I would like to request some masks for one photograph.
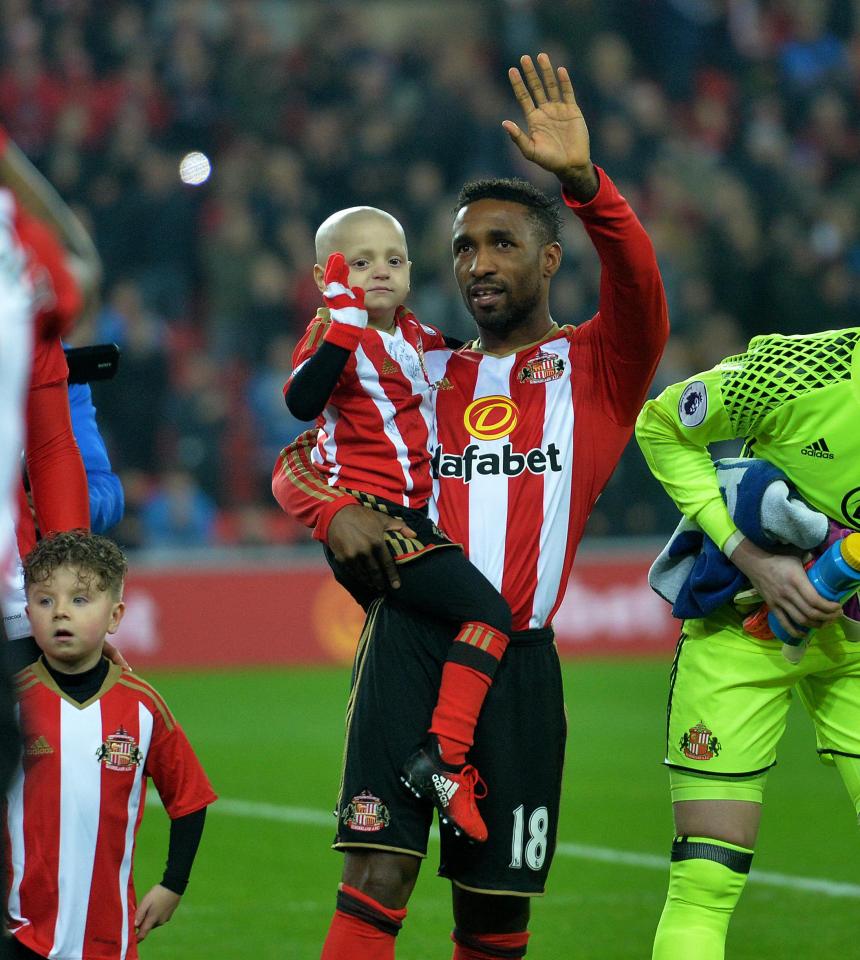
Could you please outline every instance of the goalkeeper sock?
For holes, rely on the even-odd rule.
[[[443,670],[438,698],[429,731],[437,736],[442,762],[454,766],[462,766],[466,761],[466,754],[474,741],[474,732],[481,709],[499,663],[508,643],[508,636],[483,623],[472,621],[464,624],[452,643]]]
[[[398,910],[386,907],[358,889],[342,883],[338,890],[337,905],[321,955],[321,960],[394,960],[395,940],[407,912],[405,908]]]
[[[668,894],[654,941],[652,960],[723,960],[728,925],[749,873],[753,851],[724,841],[697,837],[675,837],[672,849]]]
[[[518,960],[525,956],[529,935],[527,931],[503,934],[469,934],[456,928],[450,937],[456,945],[451,960]]]

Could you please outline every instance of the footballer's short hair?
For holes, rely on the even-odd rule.
[[[23,561],[25,589],[48,580],[58,568],[65,566],[76,569],[82,582],[91,585],[94,580],[98,590],[109,592],[118,601],[121,597],[127,566],[126,557],[115,543],[108,538],[80,529],[53,534],[40,540]]]
[[[562,221],[560,213],[558,200],[548,196],[528,181],[521,178],[487,178],[469,181],[462,188],[456,201],[455,214],[466,205],[482,199],[492,199],[515,202],[527,208],[529,216],[535,227],[538,238],[543,245],[560,241]]]

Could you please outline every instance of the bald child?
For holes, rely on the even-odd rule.
[[[410,289],[410,270],[405,233],[401,224],[389,213],[373,207],[359,206],[337,211],[326,219],[317,230],[315,242],[316,262],[314,269],[314,278],[321,293],[325,290],[326,283],[324,266],[333,254],[340,252],[348,266],[348,284],[364,289],[364,306],[368,315],[367,325],[373,328],[390,332],[394,329],[396,309],[405,301]]]
[[[334,501],[331,486],[350,492],[353,498],[338,498],[336,508],[376,510],[386,531],[388,583],[368,582],[366,574],[350,562],[348,523],[337,545],[342,561],[337,560],[326,539],[334,508],[315,526],[314,537],[322,541],[336,578],[366,610],[382,595],[394,590],[398,603],[452,623],[453,644],[439,655],[440,693],[428,725],[428,739],[403,757],[403,782],[419,797],[435,805],[443,819],[472,840],[482,843],[488,835],[475,801],[486,789],[467,757],[480,710],[510,636],[511,614],[507,602],[427,516],[432,489],[430,448],[435,445],[435,391],[449,385],[443,374],[452,352],[439,330],[422,323],[403,305],[409,291],[410,264],[404,230],[392,215],[373,207],[353,207],[331,214],[317,230],[314,276],[326,306],[313,318],[293,357],[294,369],[283,390],[288,408],[300,419],[317,421],[306,442],[319,479],[313,495],[322,502]],[[284,450],[275,468],[272,485],[277,499],[279,486],[295,467]],[[350,809],[366,806],[368,798],[344,798]],[[384,811],[385,797],[370,797]],[[361,749],[374,751],[376,744],[365,744]]]

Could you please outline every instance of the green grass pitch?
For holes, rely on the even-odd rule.
[[[188,733],[223,801],[211,809],[189,890],[170,924],[154,931],[140,947],[144,960],[316,960],[327,927],[340,868],[340,856],[328,849],[334,825],[330,810],[338,782],[348,670],[323,668],[147,675],[168,701]],[[568,662],[564,667],[570,731],[559,847],[545,898],[534,901],[529,960],[634,960],[650,957],[650,943],[663,901],[672,828],[665,771],[660,767],[668,661]],[[749,882],[730,931],[727,956],[732,960],[796,957],[860,957],[856,919],[860,908],[857,829],[850,803],[835,772],[816,760],[811,726],[796,703],[778,765],[771,774],[755,866],[768,882]],[[431,846],[398,943],[398,960],[446,960],[451,956],[449,886],[435,876],[435,846]],[[158,807],[148,809],[138,840],[136,880],[139,895],[160,878],[166,852],[167,818]],[[846,884],[841,896],[801,886],[808,877]]]

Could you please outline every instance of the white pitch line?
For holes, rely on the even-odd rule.
[[[319,810],[226,798],[221,798],[212,806],[212,812],[238,817],[309,826],[334,828],[334,815]],[[574,859],[622,865],[668,872],[668,857],[566,842],[559,842],[556,849],[556,855]],[[796,876],[766,871],[752,870],[748,881],[761,885],[817,893],[833,897],[860,899],[860,885],[819,878]],[[158,797],[151,793],[147,797],[148,803],[159,804]],[[437,840],[436,834],[431,834],[431,840]]]
[[[860,885],[821,878],[803,877],[766,871],[752,870],[749,876],[749,882],[774,887],[785,888],[820,893],[833,897],[860,898]],[[668,857],[562,842],[557,845],[556,854],[578,859],[640,867],[668,872]]]

